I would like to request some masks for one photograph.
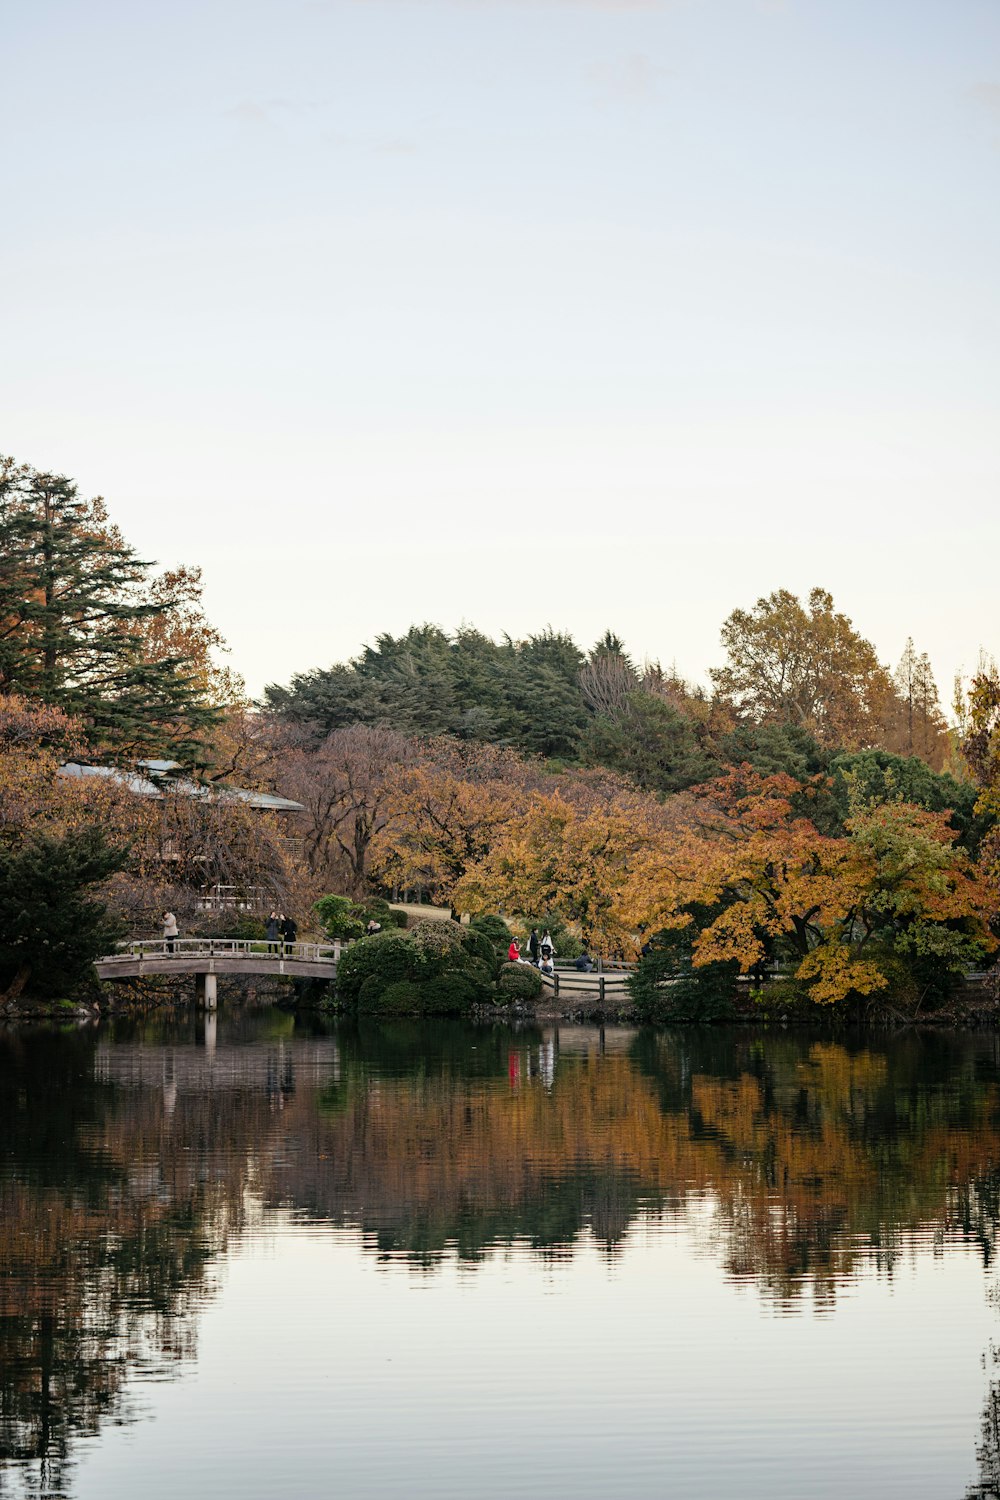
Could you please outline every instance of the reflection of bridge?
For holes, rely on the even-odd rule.
[[[165,939],[136,940],[125,944],[115,953],[97,960],[95,966],[98,976],[105,981],[152,976],[195,975],[198,997],[208,1009],[217,1004],[217,975],[309,978],[327,980],[335,979],[342,945],[339,940],[331,944],[267,942],[226,939]]]

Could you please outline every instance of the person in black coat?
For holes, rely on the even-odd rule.
[[[287,915],[282,918],[280,929],[285,949],[296,942],[297,936],[297,925],[293,918]]]
[[[268,953],[275,955],[278,951],[279,919],[277,912],[272,910],[265,923],[265,935]]]

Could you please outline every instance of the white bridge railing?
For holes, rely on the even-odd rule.
[[[168,938],[133,940],[119,944],[115,954],[108,959],[121,958],[155,959],[216,957],[294,959],[302,961],[336,963],[347,944],[337,940],[331,943],[284,942],[280,939],[270,942],[266,940],[243,940],[220,938]]]

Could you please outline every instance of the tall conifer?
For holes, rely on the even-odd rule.
[[[102,501],[82,499],[72,480],[0,459],[0,696],[13,693],[58,706],[84,721],[93,753],[117,759],[162,755],[185,761],[198,758],[198,739],[216,718],[188,664],[180,656],[151,660],[144,650],[140,627],[150,616],[171,610],[170,597],[149,601],[150,562],[142,561],[109,521]]]

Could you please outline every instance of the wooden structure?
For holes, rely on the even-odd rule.
[[[99,978],[107,981],[152,976],[195,975],[198,1000],[209,1010],[217,1006],[217,975],[308,978],[334,980],[343,944],[338,940],[331,943],[295,943],[197,938],[166,940],[160,938],[134,941],[122,945],[119,950],[96,961],[95,966]]]
[[[630,999],[627,983],[628,976],[634,971],[634,965],[617,965],[607,968],[601,963],[592,971],[577,970],[573,963],[556,964],[551,975],[540,970],[544,987],[559,999],[576,999],[589,1002],[619,1001],[626,1004]]]

